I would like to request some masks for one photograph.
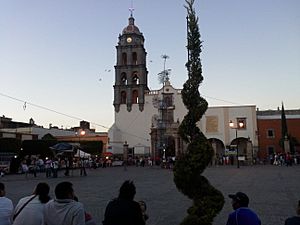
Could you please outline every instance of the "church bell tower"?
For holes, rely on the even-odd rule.
[[[149,90],[147,84],[147,78],[148,72],[146,66],[146,52],[144,46],[144,38],[138,27],[134,23],[135,19],[133,17],[132,13],[130,14],[128,27],[127,25],[119,36],[118,46],[116,46],[117,52],[117,61],[115,67],[115,74],[114,95],[114,100],[113,104],[117,113],[120,111],[120,105],[126,105],[127,112],[130,112],[134,106],[138,106],[139,110],[142,111],[144,110],[145,97],[145,91]]]

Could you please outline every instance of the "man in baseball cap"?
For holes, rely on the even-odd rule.
[[[226,225],[261,225],[261,222],[259,218],[255,212],[249,208],[248,209],[249,202],[249,198],[245,193],[241,192],[237,192],[236,194],[232,194],[228,195],[232,200],[232,206],[235,211],[229,214],[228,220]]]
[[[234,200],[235,200],[236,203],[239,203],[235,205],[239,205],[241,207],[248,207],[249,202],[249,198],[248,197],[245,193],[241,192],[237,192],[236,194],[230,194],[229,197],[230,198]],[[236,206],[232,206],[234,207]],[[237,208],[233,208],[235,209]]]

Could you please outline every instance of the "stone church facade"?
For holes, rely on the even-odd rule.
[[[113,103],[115,111],[115,118],[114,123],[108,132],[109,138],[109,151],[115,154],[123,154],[125,144],[130,149],[134,149],[135,155],[148,155],[154,158],[160,158],[170,156],[175,156],[185,149],[185,145],[179,136],[177,131],[179,126],[187,111],[182,101],[181,94],[181,89],[174,88],[167,76],[160,90],[149,90],[148,85],[148,72],[146,62],[147,53],[144,47],[145,38],[136,25],[132,14],[127,25],[119,36],[119,40],[116,47],[117,51],[117,61],[115,67],[114,99]],[[246,156],[253,157],[254,151],[257,146],[257,140],[256,133],[257,129],[256,120],[255,105],[247,106],[209,107],[203,119],[199,122],[199,126],[203,132],[211,142],[217,156],[225,153],[226,147],[235,143],[236,139],[240,139],[239,144],[246,151],[240,151]],[[229,121],[236,123],[242,120],[246,126],[240,129],[230,129],[229,125]],[[239,137],[234,134],[238,133]]]

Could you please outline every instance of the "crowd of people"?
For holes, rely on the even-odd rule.
[[[0,224],[3,225],[93,225],[100,224],[100,221],[96,222],[91,214],[85,211],[83,204],[79,201],[76,195],[71,182],[64,181],[57,184],[54,191],[55,195],[54,200],[49,196],[50,188],[48,184],[43,182],[37,184],[32,194],[24,197],[19,200],[15,207],[10,199],[5,196],[5,184],[0,182]],[[145,201],[135,201],[136,188],[133,181],[127,180],[120,186],[119,195],[108,203],[105,210],[104,218],[102,222],[103,225],[145,225],[149,217],[146,212],[147,207]],[[249,208],[249,198],[244,192],[238,192],[235,194],[230,194],[229,197],[234,211],[229,214],[226,225],[261,225],[261,221],[259,217],[253,210]],[[286,219],[284,225],[300,225],[300,200],[297,207],[297,215]]]
[[[293,155],[288,152],[288,153],[284,154],[286,153],[277,154],[277,153],[270,155],[270,163],[271,165],[282,166],[289,166],[296,165],[300,163],[299,158],[299,156],[295,155]]]
[[[33,193],[20,199],[16,206],[14,208],[12,201],[5,196],[5,187],[4,183],[0,183],[0,224],[3,225],[94,225],[98,224],[93,218],[91,214],[85,211],[83,204],[79,202],[78,198],[75,194],[72,182],[64,181],[57,184],[54,191],[55,195],[55,199],[51,199],[49,195],[50,189],[49,185],[44,182],[38,183],[33,192]],[[146,203],[143,201],[137,202],[133,200],[136,193],[136,189],[134,184],[132,181],[126,180],[120,188],[118,197],[109,202],[105,211],[105,216],[103,221],[103,225],[145,225],[145,221],[149,218],[146,212]]]
[[[44,159],[39,156],[25,156],[21,161],[17,169],[17,173],[25,174],[26,178],[30,174],[37,178],[38,173],[44,173],[47,178],[54,177],[52,178],[57,178],[59,170],[65,170],[64,175],[68,177],[73,169],[80,169],[80,176],[87,176],[86,168],[94,169],[98,168],[102,168],[113,167],[115,162],[123,162],[116,158],[114,159],[111,157],[91,157],[87,158],[83,157],[61,156],[57,157],[47,157]],[[127,165],[134,165],[143,167],[146,166],[153,166],[151,158],[140,157],[140,158],[136,157],[136,158],[128,160]]]

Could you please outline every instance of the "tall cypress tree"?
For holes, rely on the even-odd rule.
[[[288,131],[286,117],[283,103],[282,101],[281,116],[281,137],[284,141],[285,137],[288,137]]]
[[[182,221],[181,225],[211,225],[215,216],[220,212],[224,204],[224,198],[221,192],[214,188],[205,177],[201,175],[212,159],[214,153],[211,145],[205,136],[198,127],[197,123],[202,117],[207,109],[208,105],[207,101],[200,95],[199,88],[200,84],[203,80],[202,71],[202,67],[200,58],[201,48],[200,34],[198,24],[198,18],[193,7],[194,0],[186,0],[186,6],[188,17],[188,43],[187,47],[189,55],[189,59],[186,65],[188,73],[188,79],[183,86],[182,95],[182,99],[188,111],[183,120],[179,128],[180,135],[187,144],[187,151],[177,159],[174,169],[174,181],[179,191],[193,200],[193,204],[188,210],[188,216]]]

